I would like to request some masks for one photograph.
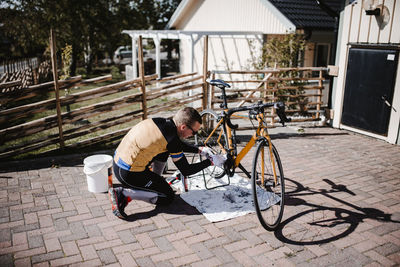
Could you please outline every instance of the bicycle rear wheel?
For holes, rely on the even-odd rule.
[[[284,182],[284,175],[280,159],[276,148],[268,140],[264,138],[259,143],[253,159],[252,180],[252,188],[255,208],[259,221],[266,230],[270,231],[275,230],[281,221],[283,215],[284,205],[284,195],[285,191]],[[272,146],[272,156],[271,158],[270,146]],[[276,182],[274,176],[274,168],[276,173]]]
[[[214,154],[223,154],[223,149],[227,147],[227,137],[225,132],[223,128],[223,124],[220,124],[214,132],[214,130],[218,123],[218,115],[212,110],[205,110],[200,113],[202,120],[202,125],[199,131],[195,136],[195,142],[197,146],[207,146],[212,150]],[[218,179],[225,175],[224,169],[215,166],[211,166],[207,168],[206,167],[205,172],[213,178]],[[214,133],[211,135],[212,131]]]

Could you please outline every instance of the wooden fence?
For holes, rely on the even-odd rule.
[[[0,65],[4,72],[0,74],[0,93],[8,92],[18,90],[33,85],[38,84],[40,81],[49,79],[51,74],[51,67],[49,61],[44,60],[39,65],[39,59],[35,58],[36,59],[25,59],[17,61],[7,61]]]
[[[267,102],[283,101],[286,106],[286,113],[291,117],[294,122],[318,120],[324,111],[322,108],[323,103],[322,99],[325,79],[324,75],[328,69],[321,67],[305,67],[303,68],[288,68],[270,69],[259,71],[210,71],[210,79],[221,78],[233,86],[226,90],[228,97],[229,107],[235,107],[244,105],[246,103],[255,103],[260,101]],[[223,102],[220,98],[220,89],[211,87],[209,91],[209,107],[213,109],[220,109],[218,104]],[[271,109],[268,116],[273,127],[277,117],[274,109]]]
[[[139,78],[101,86],[86,90],[80,89],[80,86],[103,82],[111,79],[110,75],[84,80],[79,75],[69,79],[29,86],[20,90],[3,91],[0,95],[0,159],[8,158],[34,151],[38,153],[54,151],[60,149],[71,149],[116,142],[124,136],[134,124],[143,119],[190,104],[200,109],[210,108],[219,109],[219,90],[208,86],[207,78],[222,78],[234,86],[227,90],[229,106],[233,107],[260,101],[284,101],[288,107],[287,112],[291,115],[302,115],[301,120],[317,120],[321,112],[324,68],[277,69],[260,71],[207,71],[207,44],[205,48],[203,75],[192,73],[178,75],[161,79],[154,75],[145,76],[140,36],[139,39]],[[273,125],[276,116],[273,110],[268,115]],[[59,89],[71,89],[61,97]],[[319,72],[319,77],[311,77],[310,72]],[[6,88],[7,82],[0,85]]]
[[[70,94],[60,97],[60,104],[63,109],[61,116],[63,131],[63,142],[65,142],[65,148],[81,147],[98,143],[111,141],[121,137],[130,129],[135,121],[142,119],[144,114],[151,115],[185,105],[202,98],[202,92],[189,96],[183,92],[203,87],[202,76],[191,73],[157,80],[157,75],[144,76],[146,84],[145,95],[141,90],[141,78],[103,86],[92,89]],[[57,131],[58,121],[55,113],[56,99],[49,99],[27,104],[0,111],[0,124],[8,126],[0,131],[0,158],[9,157],[55,145],[60,143],[60,136]],[[110,75],[91,80],[81,80],[79,76],[74,78],[74,83],[66,81],[59,81],[63,88],[70,87],[75,87],[79,84],[86,84],[111,79]],[[35,115],[45,114],[49,111],[53,114],[31,120]],[[146,96],[147,104],[143,109],[140,105],[143,101],[143,95]],[[173,96],[170,100],[162,102],[162,97]],[[51,86],[41,85],[47,90],[55,90]],[[10,125],[14,121],[21,121],[15,125]],[[127,127],[121,129],[122,124]],[[27,89],[34,92],[33,88]],[[69,105],[71,110],[66,110]],[[50,150],[58,149],[57,145],[56,147]],[[118,129],[113,131],[113,127]],[[93,134],[97,136],[91,138]]]

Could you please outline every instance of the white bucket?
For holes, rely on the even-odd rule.
[[[107,192],[108,190],[108,177],[111,172],[112,162],[113,158],[110,155],[101,154],[97,155],[90,156],[84,159],[84,170],[83,170],[87,177],[88,189],[89,191],[94,193]]]

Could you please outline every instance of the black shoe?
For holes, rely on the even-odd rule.
[[[123,189],[122,187],[117,187],[119,188],[111,188],[109,189],[109,193],[112,205],[112,210],[114,215],[122,219],[127,217],[126,213],[124,211],[125,207],[127,206],[128,202],[126,198],[122,193]]]

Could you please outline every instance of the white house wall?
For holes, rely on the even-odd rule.
[[[257,37],[257,36],[238,37],[228,36],[209,36],[208,51],[208,70],[241,70],[250,69],[252,61],[257,59],[261,52],[262,43],[261,36]],[[190,49],[191,46],[189,41],[182,40],[182,45],[180,46],[181,64],[181,73],[188,73],[193,71],[202,73],[203,69],[204,37],[196,43],[194,47],[194,51],[193,70],[192,68],[190,59],[191,53]]]
[[[255,31],[273,34],[283,34],[295,30],[295,26],[279,12],[275,8],[272,4],[265,0],[198,0],[192,2],[192,6],[187,9],[195,9],[187,12],[174,23],[173,27],[180,30],[193,31]]]
[[[363,7],[364,0],[359,0],[351,4],[347,4],[344,10],[341,14],[340,29],[336,62],[339,67],[339,74],[334,84],[333,100],[334,110],[334,115],[333,126],[339,128],[349,128],[340,124],[342,113],[342,109],[348,57],[349,46],[348,43],[390,44],[400,44],[400,0],[379,0],[379,4],[383,4],[389,9],[390,15],[390,22],[382,29],[379,28],[378,23],[375,16],[367,16]],[[357,131],[364,134],[373,136],[382,139],[391,143],[395,143],[398,136],[400,121],[400,65],[397,69],[395,89],[394,87],[393,106],[389,124],[388,137],[374,135],[363,131]]]

